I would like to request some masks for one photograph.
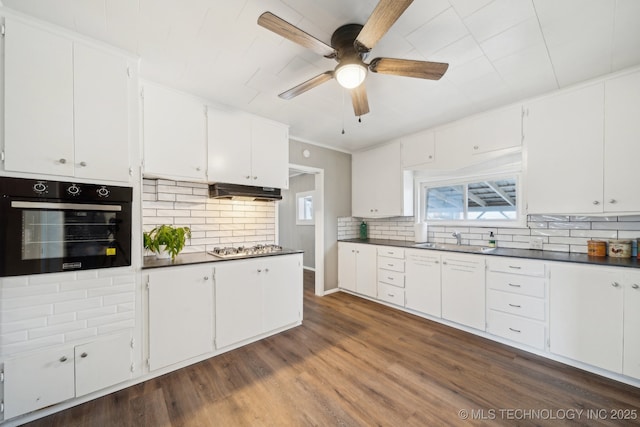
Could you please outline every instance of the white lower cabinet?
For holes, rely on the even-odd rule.
[[[640,272],[628,272],[624,285],[625,298],[624,305],[624,343],[623,366],[623,374],[640,379]]]
[[[377,257],[376,246],[367,244],[339,242],[338,247],[338,284],[340,288],[365,295],[371,297],[377,297],[377,284],[376,273]]]
[[[487,287],[487,332],[508,339],[542,350],[546,348],[546,336],[548,317],[545,266],[545,262],[507,258],[489,257],[487,262],[488,268],[486,279]]]
[[[377,252],[378,257],[377,262],[378,269],[377,274],[378,283],[377,288],[377,299],[393,304],[404,307],[405,305],[405,270],[404,249],[384,247],[378,247]]]
[[[215,314],[216,348],[221,349],[300,322],[302,318],[302,254],[272,256],[218,263],[215,268]]]
[[[406,260],[405,287],[406,308],[414,310],[437,317],[441,317],[441,287],[440,252],[411,249],[405,250]]]
[[[550,268],[549,286],[550,290],[550,352],[618,373],[622,373],[623,360],[624,288],[622,280],[623,273],[616,269],[580,265],[562,264],[553,264]]]
[[[442,256],[441,284],[442,296],[442,318],[480,330],[485,330],[485,260],[483,256],[469,255],[457,255],[447,254]]]
[[[213,351],[213,269],[211,264],[196,266],[170,267],[153,270],[148,274],[149,320],[149,368],[153,371]]]
[[[72,345],[45,350],[9,359],[4,362],[4,418],[8,419],[117,384],[131,378],[132,355],[130,331],[125,333],[97,338],[93,341],[76,346]]]

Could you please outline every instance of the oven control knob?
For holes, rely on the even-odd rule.
[[[73,184],[67,188],[67,193],[72,196],[76,196],[80,194],[81,190],[76,184]]]
[[[102,198],[105,198],[109,196],[110,192],[105,186],[102,186],[96,190],[98,196]]]
[[[33,190],[36,194],[40,194],[39,195],[48,193],[48,188],[46,184],[42,182],[37,182],[37,183],[33,185]]]

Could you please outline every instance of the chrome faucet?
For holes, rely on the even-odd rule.
[[[457,242],[456,243],[457,245],[461,245],[461,233],[457,231],[454,231],[452,234],[452,236],[456,238]]]

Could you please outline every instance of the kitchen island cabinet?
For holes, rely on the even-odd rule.
[[[153,371],[213,351],[214,332],[213,323],[213,270],[210,264],[165,268],[150,272],[147,276],[149,319],[149,369]]]
[[[215,265],[215,315],[216,349],[224,349],[263,336],[291,325],[300,324],[302,317],[302,257],[299,253],[290,255],[271,256],[220,263]]]

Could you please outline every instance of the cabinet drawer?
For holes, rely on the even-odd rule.
[[[489,288],[501,291],[509,292],[541,298],[544,298],[546,294],[545,287],[545,279],[542,277],[533,277],[514,274],[500,273],[490,271],[487,274],[487,283]]]
[[[404,259],[404,249],[399,248],[387,247],[378,247],[377,252],[378,256],[387,257],[391,258]]]
[[[391,271],[380,269],[378,271],[378,281],[393,285],[404,288],[405,275],[402,273],[394,271]]]
[[[537,276],[545,276],[545,263],[538,261],[526,260],[517,258],[501,257],[491,257],[488,261],[489,271],[504,272],[522,275]]]
[[[378,259],[378,268],[381,269],[394,271],[404,273],[405,269],[404,261],[398,259],[379,256]]]
[[[404,289],[399,287],[387,284],[382,282],[378,282],[378,299],[384,301],[400,306],[404,307],[405,303],[405,293]]]
[[[488,295],[488,308],[494,310],[500,311],[537,320],[546,320],[545,303],[543,299],[493,290],[489,290]]]
[[[545,348],[545,325],[535,321],[499,312],[492,310],[488,310],[488,332],[492,334],[524,344],[542,350]]]

